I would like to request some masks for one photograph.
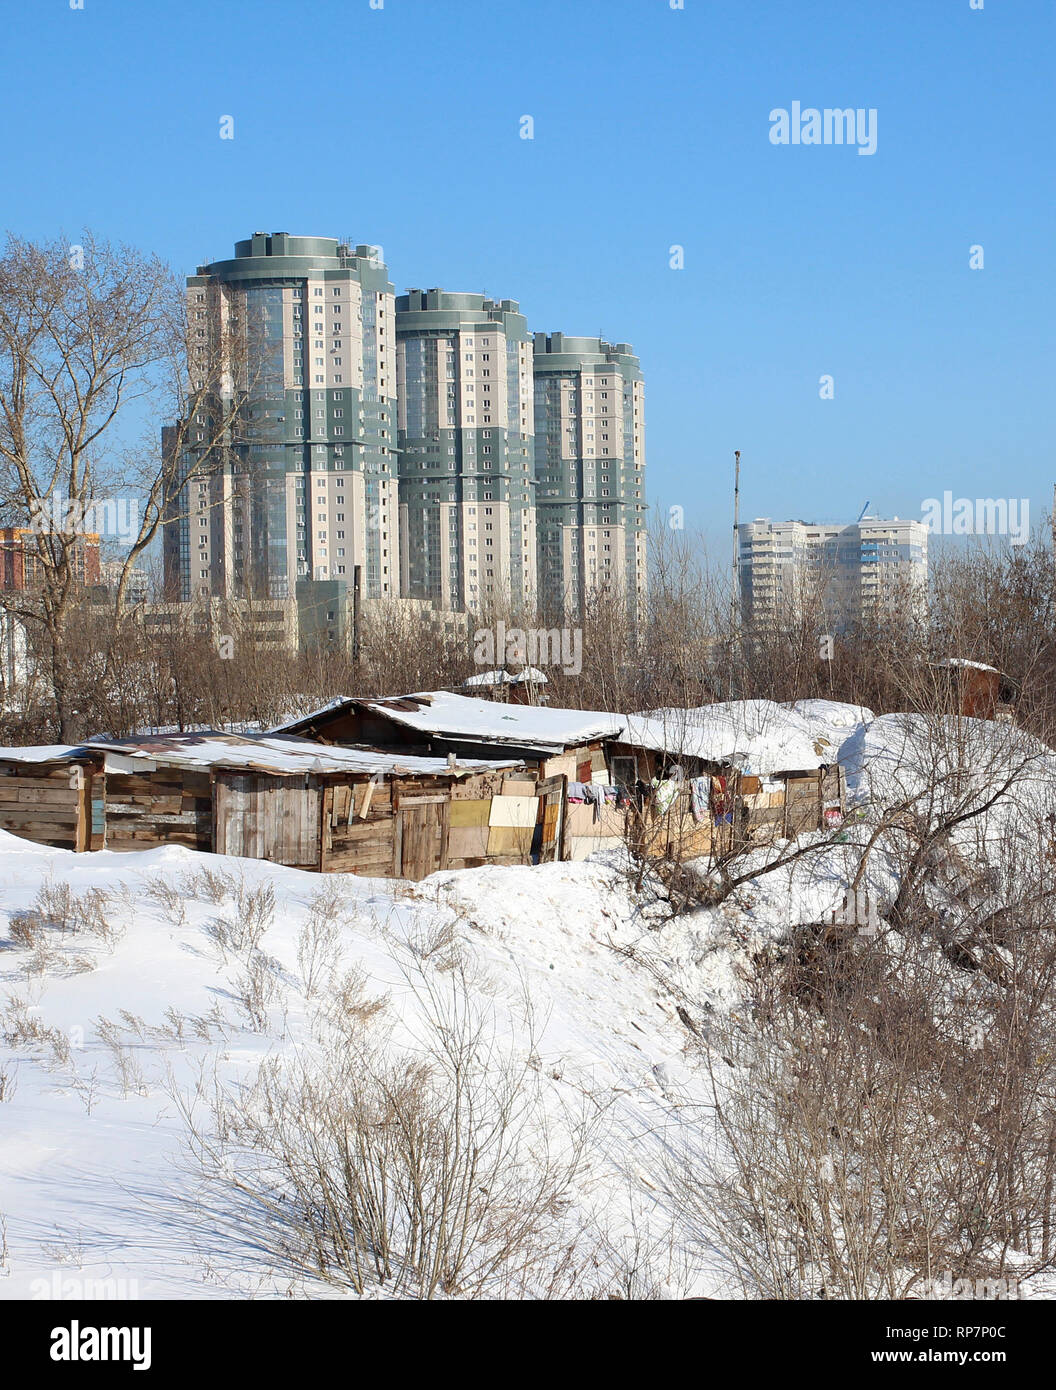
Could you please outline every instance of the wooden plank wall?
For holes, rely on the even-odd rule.
[[[318,869],[320,864],[321,808],[322,788],[296,777],[218,772],[214,778],[216,852],[265,859],[289,866]]]
[[[88,816],[91,768],[67,763],[60,764],[9,762],[0,764],[0,828],[35,843],[74,850],[87,848],[90,829]]]
[[[145,850],[165,844],[178,844],[197,850],[211,850],[212,793],[209,772],[160,767],[150,772],[125,773],[110,771],[106,774],[104,788],[105,844],[108,849],[119,851]]]

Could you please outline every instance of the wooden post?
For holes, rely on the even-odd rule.
[[[318,872],[325,872],[327,852],[330,847],[331,829],[331,823],[334,795],[333,785],[327,785],[322,788],[320,819]]]
[[[449,833],[450,827],[450,810],[451,800],[450,793],[451,789],[449,785],[447,798],[441,806],[441,831],[438,869],[444,869],[448,867]]]

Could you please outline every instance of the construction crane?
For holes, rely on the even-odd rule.
[[[860,523],[865,515],[870,504],[868,499],[861,511],[857,520],[856,524]]]

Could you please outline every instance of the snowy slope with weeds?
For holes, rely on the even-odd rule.
[[[604,1293],[629,1277],[630,1251],[649,1245],[660,1292],[680,1292],[688,1277],[669,1253],[673,1214],[662,1192],[666,1130],[678,1108],[704,1094],[679,1059],[688,1032],[661,980],[623,953],[647,932],[612,867],[589,863],[440,874],[420,885],[327,876],[171,848],[136,854],[71,854],[0,836],[3,927],[0,942],[0,1213],[4,1222],[0,1297],[118,1287],[147,1298],[257,1293]],[[322,1083],[345,1093],[377,1125],[392,1113],[422,1144],[363,1155],[358,1195],[373,1249],[386,1248],[376,1270],[337,1250],[325,1219],[327,1194],[312,1188],[304,1138],[327,1117],[307,1104]],[[370,1189],[386,1166],[409,1184],[412,1165],[440,1167],[406,1194],[408,1210],[426,1186],[435,1208],[410,1232],[405,1210],[374,1211]],[[490,1168],[493,1202],[476,1202],[479,1174],[449,1161],[474,1124],[492,1143],[476,1163]],[[479,1251],[450,1276],[428,1223],[442,1218]],[[472,1112],[472,1125],[445,1131],[441,1119],[452,1098]],[[421,1270],[423,1247],[435,1266],[428,1279],[401,1271],[401,1259]],[[287,1152],[270,1142],[286,1124]]]
[[[869,714],[823,703],[801,712],[839,737],[854,807],[843,827],[744,852],[735,884],[702,860],[666,874],[613,851],[584,862],[438,873],[419,884],[326,875],[178,849],[71,855],[0,834],[0,1297],[370,1297],[920,1297],[951,1276],[1042,1289],[1056,1264],[1056,1049],[1056,821],[1056,754],[1002,725]]]

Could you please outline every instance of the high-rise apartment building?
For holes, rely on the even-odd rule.
[[[415,288],[397,299],[376,248],[323,238],[257,233],[236,244],[234,258],[203,265],[188,280],[190,406],[188,417],[163,432],[163,447],[183,484],[163,527],[166,599],[295,603],[301,640],[344,640],[354,590],[362,602],[399,598],[455,613],[542,607],[553,616],[581,612],[592,589],[627,595],[638,605],[646,588],[643,383],[639,363],[627,344],[530,332],[515,300]]]
[[[394,290],[373,246],[347,246],[328,238],[258,233],[236,244],[234,258],[201,266],[187,281],[190,339],[188,347],[192,394],[190,419],[165,433],[163,448],[182,448],[179,469],[186,480],[181,497],[169,510],[164,539],[166,587],[172,597],[297,599],[310,615],[316,585],[323,629],[358,579],[363,597],[395,596],[399,589],[395,417],[396,380]]]
[[[837,633],[877,611],[927,602],[927,527],[919,521],[868,517],[853,524],[817,524],[798,521],[776,523],[759,518],[738,527],[738,569],[742,614],[751,623],[780,626],[798,621],[806,614],[815,613]]]
[[[540,605],[547,615],[581,612],[591,590],[625,595],[636,608],[645,596],[646,550],[644,484],[644,388],[639,363],[628,344],[612,345],[600,339],[538,333],[534,337],[535,460]]]
[[[492,301],[479,294],[413,289],[396,300],[401,593],[406,597],[429,600],[444,609],[479,611],[510,596],[515,604],[535,601],[536,578],[531,338],[515,300]]]

